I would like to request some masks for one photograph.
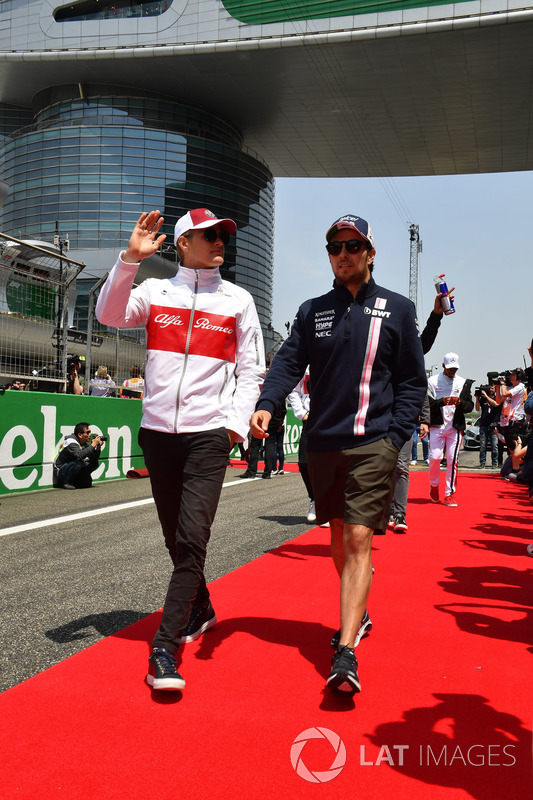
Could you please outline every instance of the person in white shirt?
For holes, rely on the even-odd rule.
[[[451,507],[457,506],[456,491],[458,458],[466,423],[464,414],[473,410],[474,404],[471,394],[472,380],[462,378],[457,373],[459,368],[459,356],[451,352],[443,356],[443,372],[428,379],[428,393],[430,408],[430,436],[429,467],[430,499],[436,503],[440,502],[439,488],[440,484],[440,463],[446,450],[446,485],[444,499],[444,504]]]
[[[112,392],[116,385],[108,373],[106,365],[100,365],[97,370],[94,378],[92,378],[89,384],[89,396],[107,397],[111,396]]]
[[[161,624],[154,638],[146,681],[153,689],[182,690],[186,683],[176,668],[175,655],[180,643],[193,641],[217,622],[204,577],[206,551],[230,452],[234,444],[247,439],[250,415],[254,409],[264,375],[264,352],[261,328],[252,296],[244,289],[222,279],[218,268],[224,263],[225,246],[237,227],[232,219],[218,219],[209,209],[192,209],[175,223],[174,239],[181,266],[172,279],[149,279],[131,290],[141,260],[156,253],[166,236],[159,233],[164,220],[158,211],[141,214],[125,250],[120,255],[99,296],[96,311],[99,321],[106,325],[132,327],[145,324],[147,333],[147,356],[141,424],[139,436],[166,545],[174,566],[164,606]]]
[[[524,402],[526,395],[526,390],[522,381],[524,374],[520,367],[506,373],[496,386],[496,400],[502,405],[499,423],[500,431],[503,436],[510,455],[514,452],[518,437],[524,437],[527,431],[527,425],[524,408]]]

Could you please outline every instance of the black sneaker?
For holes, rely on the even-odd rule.
[[[347,646],[339,646],[336,653],[332,656],[332,667],[330,675],[327,680],[326,686],[333,691],[347,693],[352,695],[357,692],[360,692],[361,687],[357,672],[357,661],[355,657],[354,649]]]
[[[238,476],[238,478],[243,479],[251,479],[256,477],[256,474],[248,471],[246,471],[246,472]]]
[[[181,690],[186,686],[185,681],[181,675],[177,672],[176,665],[176,659],[172,656],[170,652],[162,648],[154,648],[149,658],[149,671],[146,678],[148,684],[155,690]]]
[[[358,645],[361,639],[367,637],[372,629],[372,624],[367,610],[365,609],[360,625],[360,627],[354,643],[354,648]],[[338,649],[340,638],[340,628],[333,636],[331,640],[331,645],[334,649]]]
[[[395,520],[393,530],[397,533],[405,533],[408,529],[405,518],[405,515],[398,515]]]
[[[196,640],[206,631],[215,625],[217,621],[216,615],[210,601],[206,606],[193,606],[191,612],[187,625],[181,637],[180,642],[185,643],[191,642]]]

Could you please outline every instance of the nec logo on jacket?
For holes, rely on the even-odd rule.
[[[235,325],[235,317],[225,316],[203,311],[195,310],[191,326],[191,310],[152,305],[147,326],[147,349],[180,353],[185,353],[187,346],[189,354],[203,356],[234,363],[236,342]],[[190,327],[190,337],[188,341]]]

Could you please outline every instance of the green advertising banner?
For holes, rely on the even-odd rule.
[[[142,413],[140,400],[121,398],[104,398],[21,391],[6,391],[0,398],[0,495],[53,487],[52,464],[63,436],[71,434],[77,422],[88,422],[93,433],[108,435],[108,439],[103,448],[99,467],[91,476],[98,481],[125,478],[129,470],[144,467],[144,460],[137,439]],[[285,426],[284,451],[287,458],[297,455],[302,424],[288,408]],[[231,456],[240,457],[237,446]]]
[[[31,281],[16,277],[8,280],[6,287],[6,300],[10,312],[26,317],[52,322],[56,319],[56,290]]]
[[[224,6],[230,15],[241,22],[248,24],[265,24],[286,21],[322,19],[372,13],[379,13],[438,5],[442,5],[442,0],[222,0]]]
[[[137,441],[137,436],[141,418],[141,401],[136,399],[91,397],[10,390],[0,396],[0,495],[9,493],[49,488],[53,486],[52,463],[63,436],[71,433],[78,422],[88,422],[93,433],[108,435],[108,440],[103,447],[100,465],[92,476],[94,480],[107,480],[126,477],[128,470],[144,466],[143,456]]]

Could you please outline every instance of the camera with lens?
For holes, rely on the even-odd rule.
[[[106,442],[108,440],[108,436],[106,435],[95,434],[95,437],[92,438],[94,438],[99,437],[102,443]]]
[[[513,369],[505,371],[502,377],[506,384],[510,385],[511,381],[510,382],[510,377],[514,372],[518,381],[521,382],[525,379],[525,374],[523,369],[519,367]]]
[[[482,394],[482,391],[489,395],[490,388],[490,384],[487,384],[483,385],[477,386],[474,392],[475,397],[479,398]]]

